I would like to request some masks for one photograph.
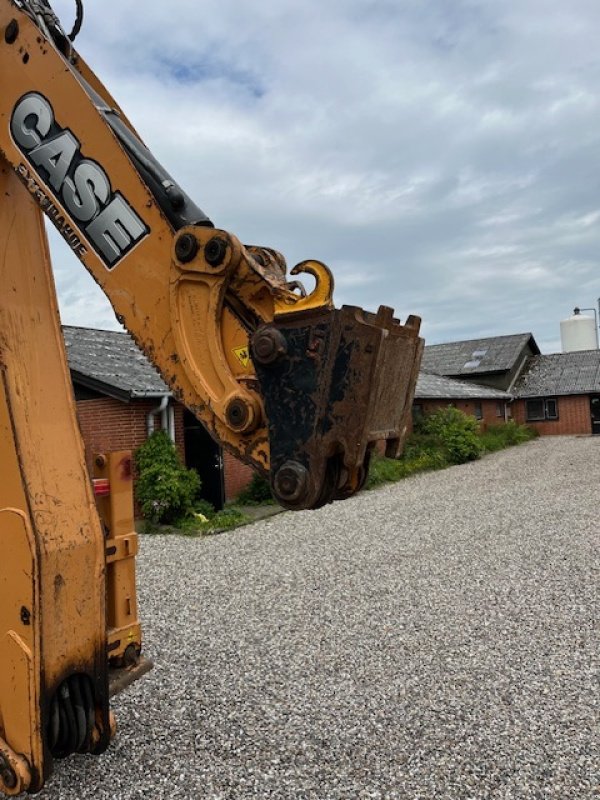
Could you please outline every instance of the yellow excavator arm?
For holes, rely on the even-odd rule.
[[[61,332],[42,215],[46,215],[109,298],[118,318],[158,369],[175,397],[190,409],[222,445],[270,479],[274,497],[288,509],[311,508],[352,495],[364,484],[374,443],[385,440],[387,455],[398,455],[406,432],[422,348],[418,318],[410,316],[402,326],[387,306],[373,314],[354,307],[334,308],[332,272],[319,261],[305,261],[288,272],[282,255],[267,247],[243,245],[232,233],[217,228],[156,161],[113,98],[73,48],[46,0],[0,0],[0,282],[0,536],[4,557],[0,562],[0,789],[9,794],[41,789],[55,758],[75,752],[103,752],[111,736],[107,672],[107,531],[100,523],[84,461]],[[316,288],[307,295],[296,275],[313,275]]]

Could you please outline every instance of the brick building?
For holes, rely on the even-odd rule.
[[[481,421],[483,425],[495,425],[503,422],[509,417],[511,396],[506,392],[476,383],[451,379],[431,373],[421,371],[418,378],[413,407],[413,417],[429,414],[452,405],[464,413],[471,415]]]
[[[527,424],[537,429],[541,435],[580,434],[600,434],[600,350],[593,350],[534,356],[529,358],[514,388],[513,414],[516,421]]]
[[[235,497],[251,478],[252,470],[227,453],[212,439],[201,424],[181,404],[176,401],[156,370],[126,333],[64,326],[63,330],[77,407],[77,412],[88,464],[90,465],[94,453],[124,449],[136,450],[154,429],[164,429],[168,431],[187,466],[198,470],[202,483],[202,495],[218,508]]]
[[[432,373],[452,379],[447,385],[439,384],[435,390],[446,395],[435,402],[430,398],[422,396],[421,379],[417,387],[415,403],[426,412],[451,403],[491,424],[491,403],[487,402],[488,415],[483,414],[484,400],[473,409],[466,396],[459,401],[459,387],[452,387],[457,377],[462,384],[479,385],[478,393],[484,385],[505,392],[505,417],[513,417],[517,423],[532,425],[541,435],[572,434],[600,434],[600,350],[542,355],[531,332],[426,346],[423,359],[423,374]],[[501,421],[500,410],[497,406],[497,421]]]
[[[600,350],[542,356],[532,334],[527,333],[427,346],[415,393],[414,414],[426,414],[451,405],[489,425],[501,423],[512,416],[517,422],[530,424],[542,434],[579,434],[600,433]],[[138,448],[155,428],[168,429],[187,466],[198,470],[202,483],[202,495],[218,508],[238,495],[251,479],[253,470],[217,445],[194,416],[176,401],[158,373],[126,333],[69,327],[63,327],[80,425],[89,465],[94,452]]]

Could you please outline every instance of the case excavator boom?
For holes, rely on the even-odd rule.
[[[418,318],[410,316],[402,325],[387,306],[373,314],[354,307],[333,308],[333,275],[321,261],[305,261],[288,272],[282,255],[268,247],[243,245],[232,233],[216,227],[152,156],[120,107],[75,50],[46,0],[0,0],[0,543],[0,792],[38,791],[51,772],[54,759],[76,752],[103,752],[111,737],[108,680],[109,657],[126,653],[127,636],[140,651],[132,564],[137,539],[123,530],[123,512],[117,500],[100,522],[84,457],[61,332],[43,216],[47,216],[108,297],[118,318],[160,372],[175,398],[187,406],[225,448],[269,478],[275,499],[289,509],[315,508],[359,491],[367,475],[370,455],[377,441],[384,441],[387,455],[398,455],[405,437],[422,348]],[[111,475],[111,485],[127,480],[127,459],[98,461],[99,475]],[[306,272],[314,278],[315,288],[307,295],[297,277]],[[129,611],[115,614],[114,598],[126,597]],[[112,635],[108,617],[122,619]],[[120,567],[109,570],[116,558],[124,559]]]

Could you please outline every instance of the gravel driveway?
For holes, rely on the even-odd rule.
[[[287,513],[254,525],[212,538],[143,537],[139,573],[147,652],[156,662],[155,670],[114,702],[120,730],[110,752],[101,758],[78,757],[60,764],[41,798],[67,800],[130,798],[303,798],[352,800],[356,798],[585,800],[600,796],[599,621],[599,536],[600,438],[550,437],[438,473],[425,474],[316,512]]]

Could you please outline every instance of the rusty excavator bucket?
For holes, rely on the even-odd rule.
[[[385,441],[385,454],[393,458],[400,454],[410,421],[412,403],[424,342],[419,337],[420,319],[411,315],[403,326],[394,318],[392,309],[381,305],[376,315],[355,307],[345,306],[340,309],[323,308],[276,315],[272,323],[261,327],[252,337],[252,355],[268,419],[271,454],[271,486],[275,498],[286,508],[315,508],[334,500],[350,496],[362,487],[367,477],[371,454],[378,441]]]

